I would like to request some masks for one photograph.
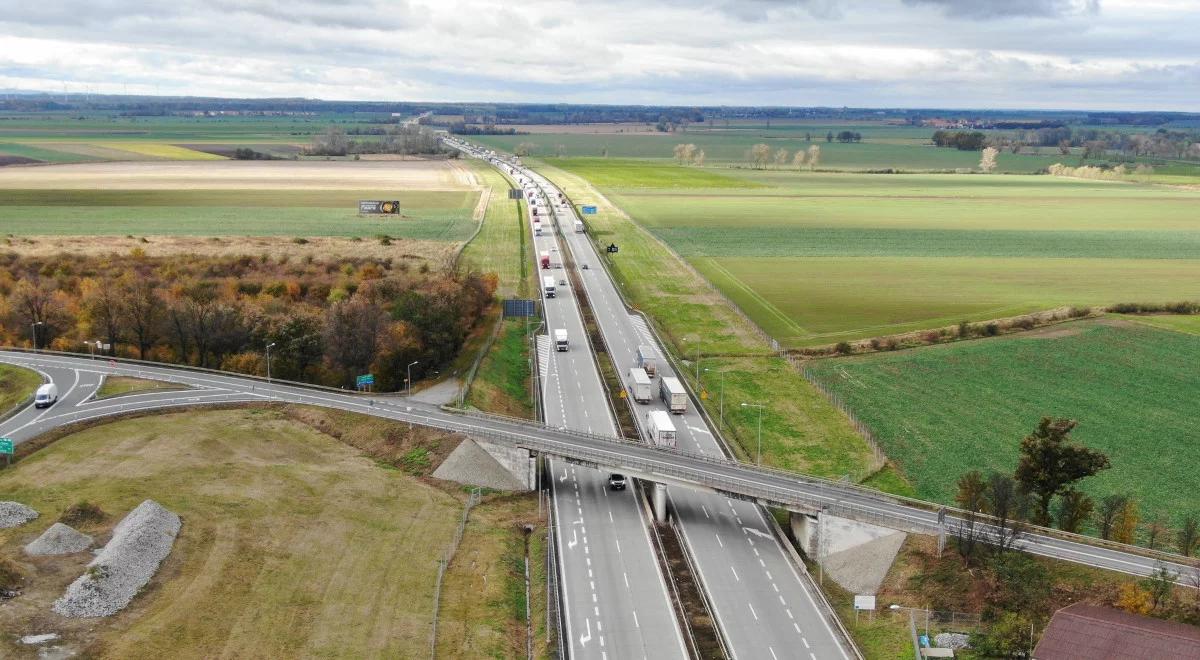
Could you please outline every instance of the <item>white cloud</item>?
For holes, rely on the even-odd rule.
[[[0,0],[0,86],[60,91],[64,83],[74,90],[241,96],[289,96],[381,100],[477,100],[630,103],[1144,108],[1195,109],[1200,98],[1200,47],[1193,38],[1200,18],[1173,0],[1015,0],[1009,4],[967,0],[609,0],[530,0],[520,3],[421,0],[352,2],[335,0],[177,0],[171,4],[125,0],[66,0],[41,4]]]

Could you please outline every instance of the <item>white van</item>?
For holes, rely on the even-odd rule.
[[[36,392],[34,402],[35,408],[42,408],[49,407],[58,401],[58,390],[56,385],[52,383],[40,385]]]

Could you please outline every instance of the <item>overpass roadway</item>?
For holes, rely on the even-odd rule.
[[[255,377],[128,361],[108,362],[73,355],[0,349],[0,362],[33,369],[53,378],[61,387],[94,375],[121,375],[161,380],[197,388],[189,391],[130,395],[72,406],[64,390],[57,405],[36,412],[32,407],[0,423],[0,433],[20,444],[40,434],[67,424],[126,413],[230,402],[280,402],[327,407],[406,422],[487,439],[585,465],[600,466],[644,479],[806,513],[821,512],[919,533],[934,534],[939,530],[937,505],[893,496],[858,486],[744,464],[724,458],[653,447],[643,444],[547,427],[538,423],[487,415],[469,415],[395,397],[371,397],[330,389],[277,381],[269,384]],[[1162,566],[1181,576],[1180,583],[1198,567],[1194,560],[1167,553],[1159,553],[1038,529],[1024,534],[1018,546],[1026,552],[1144,577]],[[945,524],[952,530],[965,513],[950,509]]]

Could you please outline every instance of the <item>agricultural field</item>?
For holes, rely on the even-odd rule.
[[[83,570],[88,555],[30,562],[18,549],[55,521],[65,508],[79,501],[92,501],[108,514],[106,521],[85,530],[102,538],[123,514],[148,497],[179,514],[185,522],[174,549],[147,590],[126,610],[105,621],[73,621],[56,617],[53,626],[71,647],[101,649],[106,657],[147,657],[166,652],[178,657],[201,657],[219,649],[231,656],[268,652],[279,655],[413,655],[427,649],[436,560],[449,542],[461,507],[459,499],[395,470],[387,470],[330,437],[265,409],[171,414],[117,422],[76,433],[23,460],[0,477],[7,498],[25,502],[43,514],[29,526],[0,531],[3,554],[22,564],[30,581],[21,597],[8,603],[0,617],[4,631],[21,634],[42,633],[50,602]],[[367,617],[359,606],[365,600],[376,604]],[[339,547],[338,561],[331,561],[327,548]]]
[[[1065,305],[1108,305],[1124,301],[1165,301],[1200,297],[1200,229],[1195,216],[1200,192],[1154,185],[1015,175],[882,175],[685,168],[667,164],[609,159],[550,159],[547,163],[592,182],[612,203],[677,252],[785,347],[799,348],[1012,315]]]
[[[118,162],[0,169],[0,191],[6,202],[0,206],[0,224],[10,236],[88,235],[93,236],[211,236],[370,237],[385,235],[396,238],[446,242],[462,242],[475,231],[481,186],[470,168],[454,161],[412,161],[340,162],[308,161],[174,161],[167,163]],[[401,201],[402,216],[358,216],[357,205],[359,199],[396,199]]]
[[[1019,443],[1045,415],[1078,420],[1073,438],[1110,456],[1112,468],[1082,482],[1082,490],[1096,498],[1115,493],[1133,494],[1146,521],[1157,512],[1174,525],[1180,515],[1196,512],[1194,495],[1200,488],[1200,477],[1193,468],[1200,463],[1200,450],[1194,440],[1200,428],[1192,411],[1200,389],[1200,378],[1193,366],[1200,353],[1200,337],[1108,318],[1070,323],[1019,335],[857,357],[817,360],[808,369],[842,398],[875,433],[886,452],[923,498],[951,504],[957,478],[968,469],[1011,473],[1016,467]]]

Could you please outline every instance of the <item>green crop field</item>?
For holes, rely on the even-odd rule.
[[[1200,192],[1145,184],[1077,180],[1045,176],[923,174],[885,175],[686,168],[660,162],[592,159],[552,159],[547,162],[591,181],[616,205],[683,256],[777,340],[790,347],[818,345],[952,324],[964,319],[983,320],[1065,305],[1107,305],[1124,301],[1163,301],[1200,298]]]
[[[1114,467],[1083,482],[1083,489],[1094,497],[1127,492],[1137,497],[1144,519],[1157,511],[1174,519],[1195,509],[1195,494],[1200,488],[1200,447],[1194,442],[1200,426],[1192,410],[1200,389],[1200,374],[1193,366],[1200,357],[1200,337],[1114,320],[1069,323],[1025,336],[973,341],[885,354],[813,362],[811,371],[834,390],[874,430],[889,457],[896,461],[921,497],[951,503],[957,478],[968,469],[1011,471],[1015,468],[1020,440],[1046,415],[1078,420],[1073,437],[1089,446],[1106,452]]]

